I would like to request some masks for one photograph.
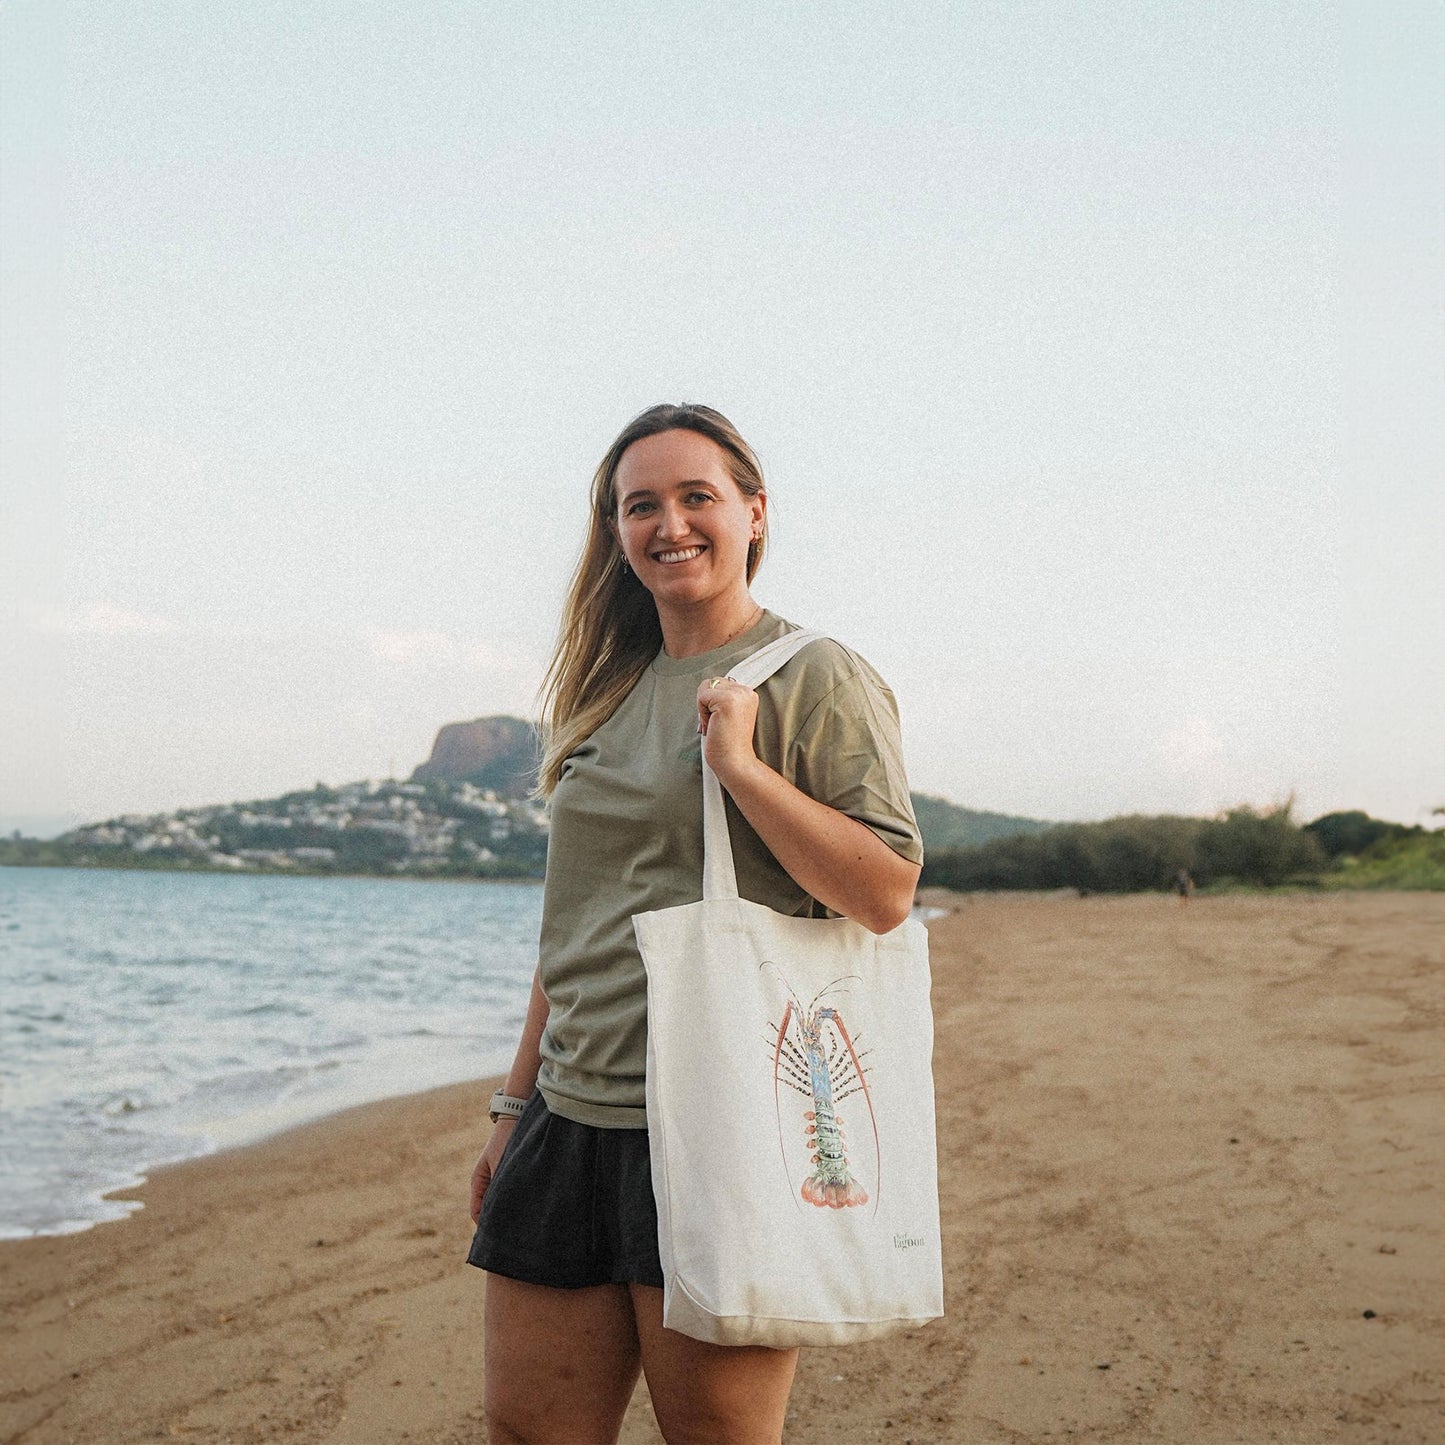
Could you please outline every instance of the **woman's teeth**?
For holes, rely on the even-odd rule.
[[[657,554],[657,560],[663,563],[674,563],[689,560],[701,554],[705,549],[701,546],[695,546],[679,550],[664,552]]]

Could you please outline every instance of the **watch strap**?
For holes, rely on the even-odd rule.
[[[493,1123],[504,1117],[514,1118],[522,1115],[528,1100],[508,1095],[502,1090],[498,1090],[492,1097],[489,1108],[489,1117]]]

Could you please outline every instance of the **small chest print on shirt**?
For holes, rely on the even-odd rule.
[[[893,1242],[895,1249],[902,1251],[917,1247],[921,1247],[925,1242],[922,1236],[917,1236],[908,1234],[894,1233]]]

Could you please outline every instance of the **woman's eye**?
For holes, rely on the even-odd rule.
[[[711,494],[701,491],[697,491],[689,494],[688,501],[701,501],[705,502],[711,500]]]

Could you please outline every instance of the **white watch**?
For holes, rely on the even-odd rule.
[[[523,1113],[527,1100],[508,1095],[502,1090],[498,1090],[492,1097],[489,1109],[490,1121],[495,1124],[500,1118],[507,1117],[515,1118]]]

